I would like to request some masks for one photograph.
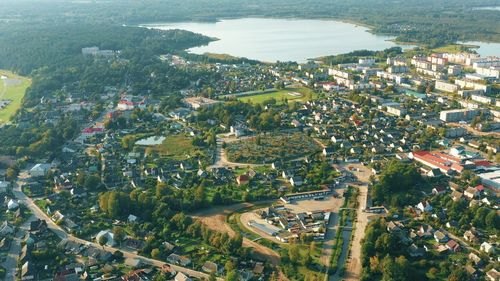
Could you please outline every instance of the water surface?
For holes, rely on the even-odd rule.
[[[269,62],[282,61],[291,61],[304,62],[308,59],[328,55],[340,54],[362,49],[373,50],[381,50],[396,46],[407,48],[414,46],[400,45],[390,41],[393,37],[374,35],[365,27],[343,22],[328,20],[278,19],[251,18],[224,20],[214,23],[188,22],[141,25],[145,27],[165,30],[172,29],[181,29],[203,34],[210,37],[214,37],[221,40],[212,42],[207,45],[189,49],[190,52],[197,54],[211,53],[224,54]]]
[[[475,51],[483,57],[488,56],[500,56],[500,43],[493,43],[474,41],[469,41],[467,42],[459,42],[462,44],[478,46],[479,48],[474,49]]]

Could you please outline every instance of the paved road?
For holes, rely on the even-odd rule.
[[[72,241],[87,246],[102,249],[110,253],[113,253],[120,250],[125,258],[139,259],[142,263],[151,265],[157,267],[162,267],[166,265],[170,266],[174,270],[196,278],[204,278],[208,279],[209,275],[191,269],[167,263],[157,260],[148,258],[126,250],[113,247],[102,246],[94,242],[81,239],[69,234],[63,229],[52,221],[33,201],[32,199],[28,197],[22,192],[21,187],[23,180],[27,175],[27,171],[20,174],[18,181],[15,184],[13,192],[15,196],[20,202],[28,207],[36,218],[46,221],[49,229],[55,233],[60,239]],[[217,280],[223,281],[222,277]]]
[[[452,127],[460,127],[464,128],[470,133],[477,136],[489,136],[500,137],[500,132],[496,131],[490,132],[485,132],[479,131],[475,129],[470,126],[465,124],[453,123],[448,123],[445,125]]]
[[[368,185],[370,177],[373,173],[366,167],[357,163],[345,163],[343,164],[335,165],[338,170],[349,170],[349,167],[353,168],[352,172],[362,184],[349,184],[357,187],[359,191],[358,198],[357,197],[358,204],[356,212],[356,220],[354,223],[355,230],[351,248],[349,253],[347,253],[352,231],[344,231],[344,240],[343,251],[339,263],[338,262],[339,268],[343,267],[345,262],[345,267],[346,269],[343,276],[333,275],[329,280],[359,280],[361,272],[361,242],[364,237],[365,229],[368,223],[368,217],[370,214],[363,211],[366,207],[371,206],[371,202],[368,197]]]
[[[29,228],[31,222],[35,220],[35,216],[31,216],[25,223],[23,223],[18,231],[14,236],[11,242],[10,248],[6,258],[2,265],[6,270],[6,274],[5,281],[12,281],[16,280],[15,276],[17,263],[17,260],[21,251],[21,243],[26,234],[26,233]]]

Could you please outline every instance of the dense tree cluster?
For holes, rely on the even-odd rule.
[[[416,167],[412,165],[403,163],[394,159],[384,167],[380,175],[379,180],[373,187],[371,191],[372,200],[377,204],[388,204],[392,206],[402,206],[417,203],[419,193],[418,189],[426,185],[424,178],[419,174]]]

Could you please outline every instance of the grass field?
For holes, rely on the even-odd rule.
[[[147,153],[154,152],[158,153],[162,156],[166,156],[171,157],[175,159],[181,160],[186,158],[190,155],[195,154],[198,149],[192,144],[192,139],[183,135],[179,134],[180,135],[173,135],[167,136],[163,143],[160,145],[152,146],[147,148]]]
[[[287,88],[273,92],[263,94],[259,94],[248,96],[239,97],[238,100],[245,102],[250,102],[255,104],[262,103],[273,98],[279,103],[283,103],[286,98],[288,102],[295,101],[300,101],[302,102],[316,98],[316,94],[310,89],[303,87],[290,87],[292,88]]]
[[[464,52],[464,49],[462,48],[471,48],[476,47],[472,45],[458,44],[450,44],[448,45],[433,49],[434,52],[445,53],[457,53]]]
[[[0,124],[7,123],[20,107],[27,88],[31,85],[31,80],[27,78],[16,75],[11,72],[3,70],[0,70],[0,76],[6,76],[10,79],[20,80],[20,84],[16,85],[6,85],[6,81],[4,79],[0,79],[0,100],[11,100],[12,102],[8,105],[0,110]]]

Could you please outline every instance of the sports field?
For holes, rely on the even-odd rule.
[[[0,124],[6,123],[16,112],[20,108],[22,100],[25,94],[26,90],[31,84],[31,80],[27,78],[16,75],[11,72],[3,70],[0,70]]]
[[[292,88],[287,88],[273,92],[248,96],[239,97],[238,100],[245,102],[250,102],[255,104],[264,102],[273,98],[279,103],[283,103],[285,100],[292,101],[305,101],[313,99],[317,96],[312,90],[304,87],[294,87]]]

